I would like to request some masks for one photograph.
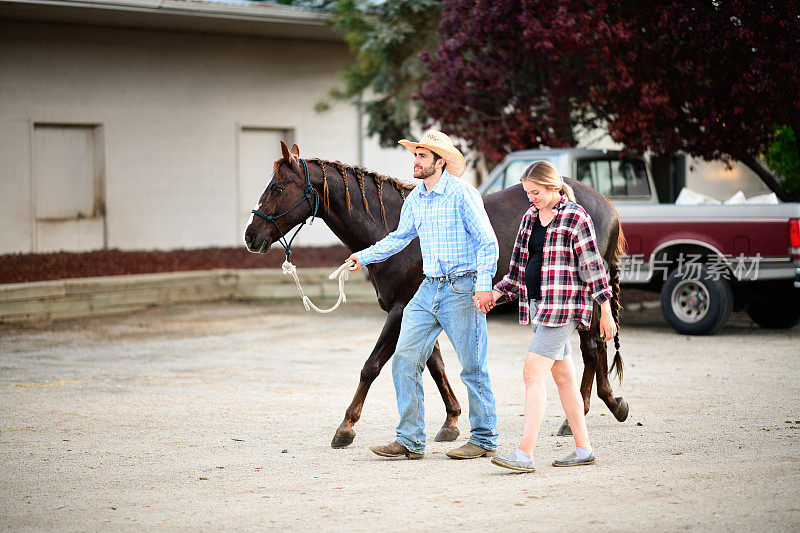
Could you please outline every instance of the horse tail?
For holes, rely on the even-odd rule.
[[[628,244],[622,228],[621,224],[620,222],[617,241],[617,245],[612,258],[612,264],[618,267],[620,263],[622,256],[626,255],[628,251]]]
[[[620,342],[619,338],[621,301],[620,284],[620,264],[621,258],[627,251],[627,242],[620,224],[618,235],[617,244],[610,262],[610,274],[612,286],[612,293],[611,304],[612,316],[617,327],[617,332],[614,338],[615,354],[611,367],[609,368],[608,375],[615,371],[619,382],[621,383],[623,378],[623,362],[620,352]]]

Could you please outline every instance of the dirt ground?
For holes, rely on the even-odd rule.
[[[666,325],[658,310],[624,312],[621,350],[626,363],[624,383],[614,391],[630,402],[630,419],[619,424],[595,396],[588,421],[598,463],[584,468],[558,469],[548,465],[571,450],[571,438],[554,436],[563,416],[553,384],[548,385],[548,407],[536,452],[537,473],[519,475],[493,466],[488,460],[452,461],[443,452],[464,442],[469,428],[465,412],[458,424],[463,434],[455,444],[430,442],[424,461],[382,460],[367,449],[392,439],[397,418],[390,372],[384,370],[370,391],[354,442],[348,449],[332,450],[329,443],[354,392],[363,361],[371,349],[385,317],[374,305],[348,304],[332,315],[307,314],[298,301],[284,304],[228,303],[160,308],[123,316],[24,326],[0,325],[0,527],[16,530],[85,530],[266,529],[383,531],[393,529],[448,531],[481,528],[518,531],[609,530],[799,530],[800,522],[800,327],[781,332],[762,330],[737,313],[726,328],[713,337],[682,337]],[[521,366],[529,334],[510,313],[490,317],[490,370],[498,405],[501,452],[513,450],[521,434],[523,402]],[[431,437],[444,420],[444,409],[433,382],[426,374],[426,419]],[[443,351],[451,382],[466,412],[466,393],[455,354],[443,335]]]

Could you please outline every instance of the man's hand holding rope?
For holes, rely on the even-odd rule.
[[[349,271],[354,272],[359,272],[363,267],[358,260],[356,256],[356,254],[352,254],[348,259],[347,261],[352,261],[354,264],[348,268]]]

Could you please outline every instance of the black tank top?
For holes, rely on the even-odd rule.
[[[525,271],[525,282],[528,293],[528,298],[537,300],[541,299],[541,272],[543,260],[543,250],[547,227],[542,225],[538,217],[534,222],[531,234],[528,243],[528,260]]]

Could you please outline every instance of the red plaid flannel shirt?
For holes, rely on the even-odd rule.
[[[582,207],[563,196],[553,209],[555,216],[547,229],[543,253],[541,288],[542,300],[535,315],[532,319],[534,323],[551,327],[563,326],[573,319],[579,321],[579,329],[588,329],[592,316],[592,299],[601,303],[611,298],[612,294],[598,247],[593,224],[590,217]],[[509,272],[494,288],[511,300],[519,298],[519,324],[528,324],[531,319],[529,300],[525,283],[525,271],[528,260],[528,243],[534,223],[538,216],[538,211],[532,204],[522,219],[511,257]]]

